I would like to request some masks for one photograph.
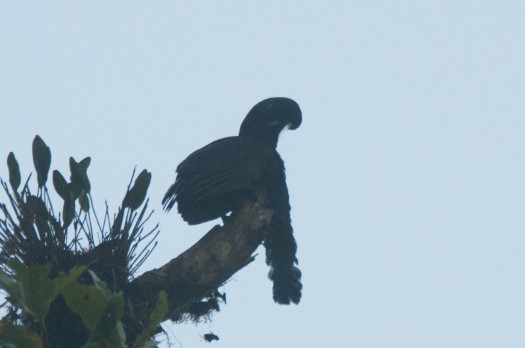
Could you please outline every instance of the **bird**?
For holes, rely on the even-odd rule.
[[[219,139],[193,152],[177,166],[175,183],[168,189],[162,201],[165,210],[169,211],[176,203],[178,212],[189,225],[194,225],[220,218],[227,218],[227,214],[237,212],[248,200],[255,200],[262,189],[267,194],[267,207],[273,211],[266,238],[263,242],[266,252],[266,262],[270,268],[268,276],[273,283],[273,299],[277,304],[299,304],[302,293],[301,272],[298,267],[297,246],[291,223],[289,196],[287,187],[284,162],[277,151],[277,145],[280,133],[286,128],[294,131],[302,124],[302,113],[300,107],[294,100],[283,97],[274,97],[263,100],[255,105],[248,113],[241,124],[238,135]]]

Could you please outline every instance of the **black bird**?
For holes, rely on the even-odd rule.
[[[178,165],[176,181],[167,191],[162,202],[166,211],[170,210],[176,202],[182,218],[191,225],[202,223],[224,216],[241,208],[245,200],[254,200],[262,189],[267,192],[268,206],[274,213],[264,245],[266,249],[266,262],[270,267],[269,277],[273,282],[273,297],[276,302],[282,304],[299,303],[301,296],[301,271],[295,266],[298,262],[296,255],[297,247],[291,224],[289,197],[286,184],[284,163],[276,150],[279,134],[286,127],[293,130],[298,128],[302,121],[301,110],[296,102],[287,98],[278,97],[263,100],[254,106],[247,115],[241,125],[239,135],[219,139],[194,152]]]

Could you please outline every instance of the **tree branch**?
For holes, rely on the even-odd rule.
[[[265,198],[262,194],[257,202],[247,202],[244,207],[228,218],[223,226],[216,225],[193,246],[160,268],[149,271],[136,278],[130,283],[125,291],[128,299],[132,305],[135,318],[149,318],[149,314],[155,305],[158,293],[162,290],[168,294],[168,312],[165,319],[180,320],[190,307],[211,293],[224,283],[235,273],[253,261],[253,253],[266,237],[267,227],[271,220],[273,212],[265,208]]]

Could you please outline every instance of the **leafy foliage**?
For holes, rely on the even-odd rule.
[[[2,319],[0,322],[1,329],[0,334],[0,344],[7,345],[13,345],[18,348],[40,348],[44,346],[40,337],[29,329],[21,325],[15,325],[8,320]]]
[[[26,312],[33,316],[41,325],[46,324],[44,320],[49,313],[51,303],[59,296],[63,296],[69,308],[80,317],[90,333],[87,343],[95,343],[99,346],[125,347],[125,334],[122,328],[122,319],[124,307],[124,298],[122,292],[113,294],[100,279],[93,275],[94,285],[82,285],[76,280],[87,271],[85,267],[73,267],[68,274],[61,273],[56,277],[50,278],[50,268],[49,264],[26,267],[19,262],[14,260],[9,263],[9,268],[13,271],[16,282],[4,272],[0,273],[0,284],[7,292],[10,297]],[[32,339],[27,343],[42,345],[42,339],[35,333],[28,332],[24,326],[11,323],[4,319],[1,323],[7,323],[8,331],[0,331],[0,343],[15,343],[19,346],[26,336]]]
[[[69,183],[59,170],[52,171],[52,181],[54,189],[63,203],[61,212],[56,215],[47,186],[48,177],[51,166],[51,150],[40,137],[36,135],[32,148],[38,188],[36,194],[32,193],[29,186],[30,176],[22,187],[20,169],[14,154],[10,153],[7,159],[9,174],[9,186],[0,179],[9,203],[0,203],[0,286],[7,295],[3,305],[8,311],[0,323],[0,346],[11,345],[18,347],[124,347],[131,344],[135,347],[154,346],[152,339],[157,332],[167,310],[167,296],[161,291],[156,305],[151,312],[149,320],[142,324],[136,322],[142,318],[135,318],[125,300],[125,290],[136,271],[155,248],[158,225],[144,233],[144,226],[153,213],[148,211],[147,190],[151,181],[151,174],[145,170],[139,174],[133,185],[129,185],[122,204],[114,218],[110,218],[107,205],[103,219],[99,219],[92,207],[91,186],[87,173],[91,160],[89,156],[77,162],[72,156],[69,161],[70,173]],[[130,327],[141,327],[142,331],[127,337],[124,322],[133,323]]]
[[[158,323],[160,323],[168,311],[168,302],[167,295],[164,291],[160,291],[158,295],[156,305],[151,313],[148,327],[139,335],[135,342],[134,347],[138,348],[140,347],[147,346],[149,337],[155,334],[157,330]]]

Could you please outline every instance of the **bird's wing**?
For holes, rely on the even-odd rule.
[[[270,155],[274,150],[263,145],[249,138],[237,137],[228,137],[213,142],[189,155],[177,168],[177,176],[176,181],[165,195],[163,203],[168,211],[177,201],[180,212],[186,221],[196,223],[206,221],[201,219],[211,219],[219,217],[232,209],[233,199],[233,195],[242,191],[249,191],[260,181],[265,169],[266,162],[263,158]],[[199,217],[191,218],[198,213]]]

